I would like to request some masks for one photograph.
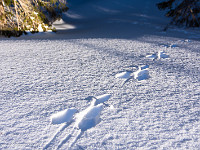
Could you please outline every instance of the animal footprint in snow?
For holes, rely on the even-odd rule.
[[[106,94],[102,95],[95,97],[94,98],[91,104],[91,105],[95,106],[101,103],[103,103],[107,101],[111,96],[110,94]]]
[[[100,121],[100,114],[103,109],[103,104],[99,104],[95,106],[91,105],[86,109],[79,113],[74,117],[76,118],[75,127],[76,127],[82,131],[86,131],[86,130],[91,128],[97,125]]]
[[[149,65],[142,65],[138,67],[140,71],[141,70],[148,69],[149,67]]]
[[[100,121],[101,120],[100,117],[101,112],[103,109],[103,104],[101,104],[105,102],[112,96],[109,94],[106,94],[95,97],[94,96],[88,97],[92,99],[92,101],[89,107],[75,115],[76,111],[77,113],[77,109],[72,108],[64,110],[54,114],[50,117],[51,119],[51,123],[54,124],[61,124],[60,128],[58,130],[44,147],[43,149],[47,149],[52,143],[55,139],[55,138],[61,134],[64,129],[72,123],[75,122],[75,127],[79,129],[77,134],[72,142],[69,147],[69,148],[74,145],[84,132],[89,129],[96,126]],[[59,144],[57,148],[60,149],[62,146],[64,144],[73,136],[75,131],[76,131],[75,128],[74,128],[71,133],[67,135],[64,138]]]
[[[148,72],[149,65],[143,65],[138,67],[138,71],[132,73],[135,75],[131,76],[132,72],[123,72],[116,75],[115,77],[118,78],[126,79],[124,83],[121,85],[124,85],[126,83],[133,77],[139,81],[142,80],[148,79],[149,77],[149,70]]]
[[[165,44],[161,44],[160,46],[167,48],[173,48],[180,47],[176,44],[169,44],[171,45]]]
[[[187,39],[185,39],[184,42],[191,42],[191,40]]]
[[[148,55],[145,57],[153,60],[157,59],[157,55],[155,54],[150,54],[152,55]]]
[[[100,116],[101,112],[103,109],[103,104],[99,104],[95,106],[94,107],[93,102],[89,107],[79,113],[75,115],[75,123],[74,127],[75,127],[72,132],[72,134],[67,135],[60,143],[58,146],[58,149],[60,149],[62,145],[68,141],[74,132],[76,128],[78,129],[78,133],[73,140],[69,145],[68,149],[72,149],[71,148],[82,135],[85,131],[93,127],[94,127],[101,121]]]
[[[159,51],[158,54],[158,59],[162,59],[160,58],[166,59],[164,58],[169,58],[169,54],[168,56],[164,51]]]
[[[71,108],[69,109],[68,109],[58,112],[54,114],[50,117],[52,125],[53,124],[58,124],[67,123],[73,120],[73,117],[74,115],[77,111],[77,109]],[[92,102],[91,103],[92,106],[95,106],[101,103],[103,103],[107,101],[111,96],[110,94],[106,94],[102,95],[96,97],[92,97],[94,98]]]
[[[54,124],[58,124],[70,122],[73,118],[73,115],[78,111],[76,109],[70,108],[72,109],[68,109],[64,110],[52,115],[51,118],[51,123]]]
[[[179,46],[175,44],[172,44],[168,47],[173,48],[179,47]]]
[[[89,107],[79,113],[75,115],[75,127],[79,129],[79,133],[78,134],[74,139],[72,143],[70,144],[69,148],[71,148],[81,136],[85,131],[93,127],[94,127],[101,121],[100,116],[101,112],[103,109],[103,103],[108,100],[111,96],[110,94],[106,94],[98,96],[95,99],[95,96]]]
[[[138,80],[139,81],[144,80],[149,78],[149,73],[148,69],[142,69],[144,70],[139,69],[138,71],[134,72],[134,78]]]
[[[123,72],[122,72],[115,75],[116,78],[127,79],[129,79],[131,74],[131,72],[127,71]]]
[[[121,86],[122,86],[126,83],[132,78],[131,74],[133,73],[129,71],[124,71],[126,72],[122,72],[115,75],[115,78],[124,79],[126,79],[122,81]]]
[[[145,57],[153,60],[154,60],[158,58],[159,59],[164,58],[162,59],[169,58],[169,54],[168,56],[164,51],[160,51],[156,54],[148,55]]]

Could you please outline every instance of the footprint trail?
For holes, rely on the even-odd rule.
[[[82,135],[84,132],[91,128],[96,126],[101,121],[100,116],[100,114],[103,109],[103,104],[99,104],[95,106],[94,106],[92,102],[91,105],[87,108],[79,113],[75,116],[75,124],[71,134],[67,135],[59,144],[57,148],[58,149],[60,149],[65,143],[69,141],[71,137],[75,134],[76,135],[69,146],[68,150],[69,149],[73,146]],[[78,133],[77,134],[74,132],[78,131]]]
[[[70,134],[66,135],[60,142],[57,147],[57,149],[59,149],[73,137],[74,137],[71,141],[69,145],[69,149],[76,143],[78,139],[82,136],[84,132],[91,128],[95,127],[101,121],[100,116],[101,112],[103,109],[103,105],[107,105],[104,103],[112,96],[109,94],[106,94],[95,97],[93,96],[90,97],[92,100],[89,106],[84,110],[76,114],[77,110],[73,108],[67,109],[54,114],[50,117],[51,119],[51,123],[54,124],[61,124],[61,125],[54,135],[44,147],[43,150],[44,150],[50,147],[50,146],[57,137],[60,136],[60,135],[64,129],[71,125],[71,123],[75,122],[74,125],[74,126]]]

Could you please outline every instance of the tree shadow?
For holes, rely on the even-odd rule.
[[[69,7],[69,11],[64,14],[62,18],[62,22],[54,24],[55,27],[57,27],[57,33],[55,34],[46,33],[42,34],[36,34],[33,36],[23,36],[19,38],[15,38],[16,40],[21,39],[26,40],[35,39],[61,40],[76,39],[102,38],[115,39],[137,39],[141,37],[148,36],[159,36],[166,37],[183,38],[187,38],[188,34],[183,31],[179,31],[171,30],[164,32],[163,30],[168,22],[169,22],[168,18],[164,17],[164,12],[157,10],[156,4],[160,0],[153,0],[150,2],[147,0],[140,0],[142,1],[134,0],[113,0],[109,1],[103,0],[86,0],[88,1],[80,0],[72,0],[68,2]]]

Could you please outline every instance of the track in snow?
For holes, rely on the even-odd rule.
[[[68,109],[57,113],[52,115],[51,118],[51,122],[54,124],[58,124],[62,123],[58,130],[56,132],[48,143],[44,146],[44,150],[49,148],[53,141],[60,135],[62,131],[74,122],[74,126],[70,134],[66,135],[60,142],[57,147],[57,149],[60,149],[63,145],[69,141],[69,144],[68,149],[70,149],[77,141],[83,134],[86,131],[91,128],[95,127],[101,121],[100,116],[100,114],[103,109],[103,103],[104,103],[112,96],[109,94],[105,94],[96,97],[92,97],[91,103],[89,107],[88,107],[84,110],[76,114],[75,113],[78,110],[74,109]],[[73,138],[70,143],[70,139],[72,138],[73,136]],[[75,114],[75,117],[73,117],[74,115]]]
[[[75,120],[73,119],[72,118],[74,114],[77,110],[75,109],[69,109],[65,111],[58,112],[57,114],[52,115],[51,119],[53,124],[62,123],[63,123],[52,138],[44,147],[44,149],[47,149],[56,137],[66,128],[73,122],[75,122],[75,124],[70,134],[66,135],[60,142],[57,147],[57,149],[60,149],[64,144],[68,142],[69,144],[68,149],[70,149],[80,138],[84,133],[86,131],[91,128],[96,126],[100,121],[100,113],[103,108],[103,107],[102,103],[106,102],[110,97],[112,95],[106,94],[95,97],[91,96],[85,99],[87,99],[91,101],[91,102],[90,106],[81,112],[77,114],[76,115]],[[133,72],[127,71],[119,73],[115,75],[115,78],[124,79],[122,86],[132,78],[133,78],[139,81],[148,79],[149,77],[149,73],[148,68],[149,70],[149,65],[141,65],[143,66],[139,66],[137,71]],[[165,54],[166,53],[162,51],[157,53],[157,56],[154,54],[153,60],[156,59],[168,58],[169,56]],[[67,124],[62,122],[66,120]],[[152,56],[148,57],[146,57],[152,59]],[[73,136],[73,138],[70,143],[70,139],[72,138]],[[70,110],[73,112],[72,113],[68,111]],[[133,75],[130,74],[134,73],[133,74]],[[70,113],[65,113],[68,112]]]

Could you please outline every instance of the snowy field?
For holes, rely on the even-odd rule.
[[[100,149],[138,149],[142,150],[157,149],[169,150],[173,149],[182,150],[188,149],[195,150],[200,150],[200,34],[199,29],[179,29],[171,28],[166,32],[162,31],[168,21],[157,9],[154,4],[159,0],[143,0],[139,1],[135,0],[93,0],[72,0],[69,4],[70,10],[64,15],[63,20],[56,22],[55,26],[59,29],[57,33],[42,33],[8,39],[4,38],[0,39],[0,129],[0,149],[6,150],[69,149],[85,149],[89,150]]]

